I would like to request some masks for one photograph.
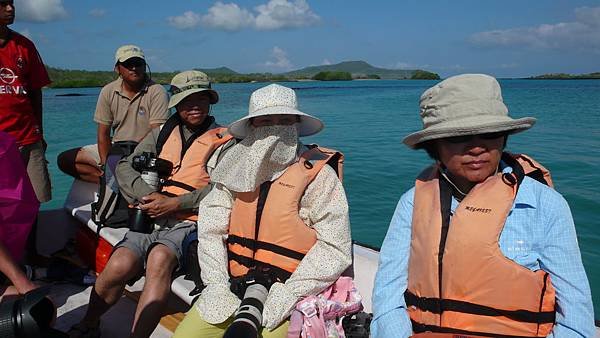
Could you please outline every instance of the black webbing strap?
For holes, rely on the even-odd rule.
[[[414,306],[424,311],[440,314],[444,311],[450,311],[485,316],[495,317],[502,316],[520,322],[541,324],[554,323],[555,319],[555,311],[541,312],[536,312],[525,310],[508,310],[498,309],[486,306],[458,300],[418,297],[407,290],[404,294],[407,306]]]
[[[447,238],[449,230],[451,211],[452,192],[452,188],[449,183],[444,179],[438,179],[439,183],[440,204],[441,220],[442,222],[440,240],[438,251],[438,289],[439,295],[442,295],[443,257]],[[441,307],[436,311],[442,312]]]
[[[157,156],[159,156],[166,141],[170,135],[173,129],[178,126],[182,122],[178,114],[173,114],[165,123],[162,127],[160,131],[156,142],[156,146]]]
[[[494,333],[482,332],[470,331],[457,329],[419,323],[411,319],[412,328],[414,333],[434,332],[439,333],[447,333],[459,335],[462,337],[468,338],[472,335],[473,336],[493,337],[502,338],[536,338],[536,336],[525,336],[507,335],[503,335]]]
[[[290,278],[292,273],[273,265],[255,260],[255,259],[240,255],[228,250],[228,258],[235,261],[240,264],[248,268],[252,268],[258,265],[263,266],[270,269],[270,273],[271,273],[276,277],[283,282]]]
[[[296,251],[274,244],[261,241],[257,241],[252,239],[240,237],[235,235],[229,235],[227,241],[230,244],[238,244],[247,248],[253,249],[253,248],[265,250],[270,251],[283,256],[298,260],[300,261],[304,258],[305,254]]]
[[[189,185],[178,181],[170,180],[165,180],[162,185],[163,187],[168,186],[173,186],[178,187],[191,192],[197,189]]]

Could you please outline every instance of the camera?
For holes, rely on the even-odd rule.
[[[270,287],[276,281],[272,276],[268,268],[257,268],[249,270],[247,275],[237,280],[232,280],[232,291],[239,296],[243,293],[242,301],[235,314],[234,320],[227,329],[223,338],[256,338],[262,326],[262,314],[265,302],[267,298]]]
[[[132,166],[136,171],[140,172],[143,180],[156,191],[160,190],[161,179],[170,175],[173,168],[173,164],[170,161],[159,158],[157,158],[155,153],[150,152],[144,152],[140,155],[134,156],[132,160]]]
[[[144,152],[140,155],[134,156],[132,160],[132,167],[137,171],[141,173],[141,177],[144,181],[146,183],[156,191],[160,191],[162,178],[169,176],[172,171],[173,165],[170,161],[159,158],[152,152]],[[128,208],[128,224],[131,231],[143,233],[151,233],[153,230],[153,223],[150,217],[140,208],[138,204],[136,204]]]
[[[67,335],[50,327],[56,316],[56,308],[50,299],[46,297],[49,291],[49,287],[42,287],[31,291],[15,299],[5,300],[0,304],[0,337],[11,338],[58,338],[69,337]]]

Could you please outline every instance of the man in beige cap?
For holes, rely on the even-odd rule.
[[[499,84],[493,77],[481,74],[465,74],[446,79],[423,93],[420,104],[423,129],[407,136],[403,142],[412,149],[425,149],[435,163],[420,174],[413,187],[401,197],[380,252],[380,261],[373,292],[374,317],[371,327],[372,337],[481,337],[590,337],[594,335],[594,322],[590,288],[582,263],[573,221],[567,202],[552,186],[549,171],[526,155],[504,152],[508,136],[532,128],[535,118],[512,119],[503,101]]]
[[[71,176],[93,183],[98,183],[108,156],[111,151],[117,155],[129,155],[132,143],[137,143],[147,134],[149,130],[165,122],[169,115],[167,107],[167,94],[161,85],[153,82],[146,72],[146,60],[143,52],[140,47],[133,45],[125,45],[118,48],[115,54],[115,62],[114,69],[119,78],[103,87],[99,96],[93,120],[97,123],[97,144],[71,149],[59,154],[57,161],[60,169]]]
[[[351,263],[351,241],[347,199],[340,179],[342,155],[338,152],[314,146],[308,147],[300,142],[299,137],[317,134],[324,127],[320,120],[299,110],[295,90],[274,84],[256,90],[250,97],[249,115],[229,125],[229,133],[242,140],[228,151],[211,175],[215,187],[200,204],[198,228],[198,254],[202,277],[206,287],[175,333],[176,338],[239,337],[238,333],[260,332],[260,337],[287,337],[288,319],[298,301],[304,296],[315,295],[330,286]],[[254,298],[264,303],[264,308],[258,305]]]
[[[99,331],[99,319],[120,297],[126,283],[139,277],[145,272],[145,284],[137,308],[131,331],[132,337],[148,337],[154,330],[160,319],[169,294],[172,274],[182,261],[182,243],[185,237],[195,231],[199,203],[208,191],[209,173],[215,166],[221,152],[235,141],[209,114],[211,104],[217,103],[219,98],[217,92],[213,90],[206,74],[198,71],[186,71],[176,75],[171,83],[169,107],[177,110],[161,128],[155,128],[143,139],[130,156],[121,160],[118,165],[116,175],[123,195],[133,207],[130,212],[138,218],[132,218],[132,227],[123,240],[116,245],[106,267],[99,276],[90,297],[90,304],[84,319],[71,329],[71,337],[84,337]],[[155,167],[169,168],[157,178],[149,178]],[[143,220],[149,216],[146,223],[136,221]]]

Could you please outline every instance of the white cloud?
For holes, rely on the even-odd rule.
[[[228,3],[228,4],[217,2],[209,9],[207,14],[202,17],[202,24],[207,27],[219,30],[232,31],[237,31],[247,27],[253,27],[255,20],[255,18],[248,10],[241,8],[235,3]]]
[[[97,18],[105,16],[106,12],[106,10],[104,9],[95,8],[95,9],[90,10],[89,13],[90,16],[97,17]]]
[[[266,4],[257,6],[255,9],[259,14],[257,15],[255,24],[257,30],[275,30],[285,28],[296,28],[314,25],[320,21],[320,17],[313,12],[305,0],[294,0],[293,2],[285,0],[271,0]]]
[[[311,10],[306,0],[269,0],[268,3],[256,6],[252,11],[242,7],[235,3],[224,3],[219,1],[209,8],[207,14],[201,15],[192,11],[186,11],[183,15],[174,17],[167,18],[168,22],[177,29],[190,29],[201,25],[207,28],[218,30],[231,31],[237,31],[248,28],[259,30],[275,30],[311,26],[320,22],[321,18]]]
[[[67,12],[63,6],[62,0],[17,0],[15,3],[17,19],[22,21],[37,22],[45,22],[54,21],[66,18],[68,16]]]
[[[571,22],[563,22],[552,24],[544,24],[534,27],[529,27],[513,28],[502,30],[496,30],[480,32],[472,35],[469,39],[472,44],[482,47],[511,47],[520,46],[537,49],[555,49],[572,48],[600,52],[600,7],[591,8],[587,7],[575,8],[575,21]]]
[[[266,61],[265,66],[272,68],[285,69],[283,70],[292,69],[293,65],[288,58],[287,54],[284,50],[277,46],[275,46],[271,52],[271,56],[275,61]]]
[[[201,19],[199,15],[191,11],[185,11],[182,15],[173,17],[168,17],[167,20],[171,26],[181,30],[191,29],[199,25]]]
[[[321,64],[322,65],[329,65],[333,64],[327,59],[324,59]]]

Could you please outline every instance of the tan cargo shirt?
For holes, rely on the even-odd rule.
[[[169,115],[167,106],[168,100],[167,94],[164,88],[159,84],[152,82],[148,82],[144,88],[132,99],[130,99],[121,93],[122,83],[122,79],[120,78],[103,87],[99,96],[94,117],[94,121],[98,123],[111,126],[113,133],[112,142],[125,141],[134,141],[139,142],[147,133],[150,129],[150,124],[162,124],[168,119]]]

